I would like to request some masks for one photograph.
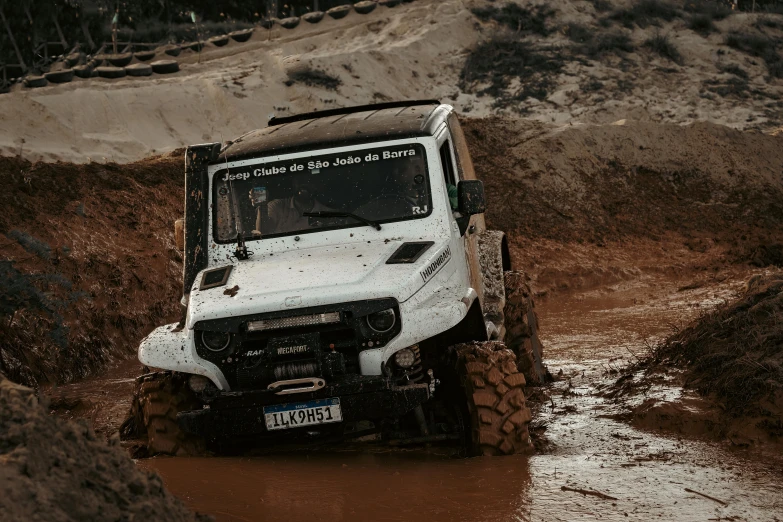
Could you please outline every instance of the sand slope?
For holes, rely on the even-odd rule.
[[[114,80],[90,79],[32,90],[20,88],[0,97],[0,154],[19,155],[29,159],[126,162],[193,143],[224,141],[265,124],[270,115],[397,99],[440,98],[468,116],[485,116],[493,112],[493,98],[460,91],[457,86],[468,50],[502,30],[495,22],[481,22],[470,12],[471,7],[503,4],[472,0],[420,0],[393,8],[380,7],[368,15],[352,14],[340,21],[327,18],[317,25],[302,23],[295,29],[258,30],[249,42],[220,48],[209,46],[201,55],[188,51],[180,55],[182,70],[174,75]],[[525,111],[528,118],[549,123],[610,123],[620,119],[677,123],[707,120],[736,128],[773,131],[783,125],[783,80],[767,80],[764,61],[726,47],[725,35],[734,30],[753,30],[759,16],[740,14],[717,22],[720,31],[704,37],[688,29],[684,17],[629,32],[637,51],[623,55],[567,63],[550,95],[544,100],[529,99],[505,112]],[[580,23],[599,33],[618,29],[597,24],[601,16],[590,2],[557,0],[546,4],[556,12],[547,22],[553,32],[545,38],[534,34],[524,39],[554,49],[570,45],[563,28],[569,23]],[[720,68],[732,63],[749,73],[749,97],[718,96],[705,90],[705,80],[731,80]],[[656,31],[668,33],[683,55],[682,65],[674,64],[644,49],[642,43]],[[311,68],[320,70],[340,80],[337,89],[297,82],[286,86],[290,74]],[[778,29],[763,27],[771,38],[780,38]],[[529,8],[534,2],[518,1]]]
[[[184,54],[182,71],[167,77],[77,80],[70,84],[15,92],[0,96],[0,154],[20,154],[29,159],[126,162],[193,143],[227,140],[264,125],[271,115],[395,99],[430,97],[448,98],[446,84],[455,85],[453,70],[448,81],[441,77],[443,67],[455,69],[459,64],[457,53],[475,42],[478,35],[470,29],[475,22],[462,1],[421,2],[392,9],[384,8],[365,16],[354,13],[339,21],[327,18],[318,25],[303,24],[295,30],[258,31],[247,45],[234,42],[224,49],[212,48],[199,57],[194,53]],[[296,67],[316,67],[339,77],[343,83],[336,91],[299,84],[285,86],[292,64]],[[299,55],[298,63],[286,58]]]

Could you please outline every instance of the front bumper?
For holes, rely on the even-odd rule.
[[[267,406],[308,401],[329,398],[339,398],[344,422],[401,417],[431,398],[428,384],[412,384],[404,386],[396,386],[383,377],[363,377],[357,376],[339,383],[329,384],[316,392],[280,395],[267,390],[228,392],[221,392],[209,401],[208,408],[178,413],[178,423],[184,431],[208,438],[212,438],[270,433],[266,428],[263,408]],[[307,427],[273,432],[281,435]]]

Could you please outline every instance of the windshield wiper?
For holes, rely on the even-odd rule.
[[[301,216],[310,217],[322,217],[326,218],[335,217],[335,218],[342,217],[348,217],[364,223],[378,230],[381,230],[381,225],[375,222],[358,215],[349,212],[329,211],[320,211],[316,212],[304,212]]]

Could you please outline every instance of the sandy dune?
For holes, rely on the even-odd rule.
[[[469,49],[499,31],[494,22],[481,23],[469,9],[487,3],[476,0],[421,0],[393,8],[380,7],[367,16],[354,13],[339,21],[326,18],[317,25],[302,23],[295,29],[258,30],[247,44],[232,42],[224,48],[209,47],[201,55],[188,51],[179,57],[183,69],[174,75],[110,80],[96,78],[33,90],[20,88],[0,97],[0,154],[21,155],[27,159],[126,162],[194,143],[226,140],[263,125],[271,115],[395,99],[434,97],[453,104],[466,116],[485,116],[493,112],[492,99],[458,90],[460,72]],[[740,13],[717,23],[721,32],[704,37],[688,29],[683,19],[631,32],[638,50],[620,59],[569,63],[557,80],[556,90],[544,101],[529,99],[521,107],[530,119],[552,123],[610,123],[621,119],[685,124],[705,120],[737,128],[772,131],[780,126],[783,80],[766,80],[764,63],[722,45],[726,32],[748,26],[756,19]],[[726,77],[717,66],[737,62],[750,74],[749,85],[758,92],[747,99],[704,95],[704,80]],[[557,28],[571,22],[594,23],[598,15],[590,2],[558,0],[549,4],[557,12],[548,22]],[[684,56],[682,65],[670,64],[642,49],[640,44],[656,30],[670,35]],[[287,87],[288,73],[316,68],[340,79],[337,89],[295,83]],[[529,39],[552,46],[566,46],[567,39],[559,29],[545,39],[534,35]],[[587,92],[581,85],[588,78],[604,83],[601,90]],[[633,78],[633,85],[621,84],[623,78]]]

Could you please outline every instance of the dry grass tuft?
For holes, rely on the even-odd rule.
[[[764,414],[762,402],[772,400],[783,392],[783,272],[767,276],[754,276],[748,284],[746,292],[735,301],[724,304],[656,347],[652,357],[655,362],[687,368],[687,384],[706,395],[714,395],[725,403],[727,411],[734,416]]]

